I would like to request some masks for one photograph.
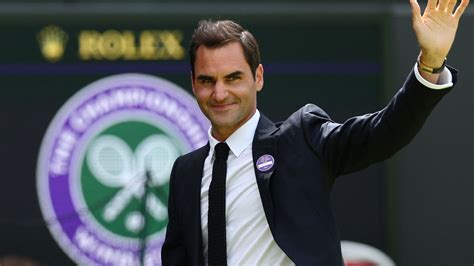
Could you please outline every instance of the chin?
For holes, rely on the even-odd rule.
[[[220,119],[219,118],[211,120],[213,126],[220,128],[231,128],[236,127],[239,123],[240,122],[234,119]]]
[[[233,124],[237,119],[236,117],[229,113],[211,113],[209,117],[210,117],[210,120],[215,122],[215,124],[226,126]]]
[[[213,123],[212,123],[214,127],[219,128],[231,128],[236,126],[235,123],[233,123],[228,121],[216,120],[215,119]]]

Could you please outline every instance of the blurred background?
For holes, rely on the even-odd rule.
[[[320,0],[202,1],[89,1],[10,1],[0,0],[0,159],[2,170],[0,181],[0,265],[73,265],[79,263],[70,258],[51,234],[40,208],[36,172],[41,143],[52,120],[67,100],[87,85],[101,78],[121,73],[142,73],[164,78],[191,93],[187,48],[193,30],[199,20],[207,18],[236,20],[253,33],[259,42],[265,71],[265,86],[258,99],[259,110],[275,121],[284,119],[307,102],[321,106],[335,120],[341,122],[352,116],[376,111],[384,106],[401,86],[415,64],[418,48],[411,25],[411,16],[408,1],[328,1]],[[474,91],[474,12],[471,4],[461,20],[457,36],[448,58],[448,64],[460,70],[457,86],[439,104],[414,140],[389,160],[338,180],[333,190],[333,204],[342,239],[367,244],[384,252],[398,265],[472,265],[474,261],[474,173],[473,169]],[[105,43],[101,49],[97,43]]]

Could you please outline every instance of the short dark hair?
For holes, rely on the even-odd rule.
[[[255,73],[257,68],[260,63],[260,54],[258,44],[254,36],[240,25],[233,21],[229,20],[214,21],[210,20],[201,20],[199,23],[193,34],[189,50],[190,61],[192,73],[194,77],[194,65],[198,48],[202,45],[209,48],[217,48],[225,45],[231,42],[239,42],[242,46],[245,58],[251,69],[253,77],[255,78]]]

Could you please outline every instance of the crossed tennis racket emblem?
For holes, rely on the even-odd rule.
[[[104,135],[97,138],[92,144],[87,154],[87,161],[90,171],[97,180],[105,186],[120,189],[105,206],[101,215],[105,221],[110,222],[116,220],[133,198],[141,199],[144,195],[147,177],[149,174],[150,186],[160,186],[164,185],[168,182],[173,162],[179,156],[179,152],[170,139],[163,135],[153,135],[148,137],[141,142],[133,152],[127,143],[118,137],[111,135]],[[154,218],[159,221],[167,220],[167,208],[163,202],[153,193],[147,193],[147,197],[145,200],[146,211]],[[126,228],[131,231],[137,231],[141,229],[141,222],[143,219],[143,215],[137,212],[129,213],[126,219]]]

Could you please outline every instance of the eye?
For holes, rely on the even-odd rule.
[[[232,81],[240,80],[241,78],[242,77],[235,75],[237,76],[229,76],[227,79],[227,81],[233,82]]]
[[[213,80],[211,79],[200,79],[200,84],[204,85],[208,85],[213,84]]]

